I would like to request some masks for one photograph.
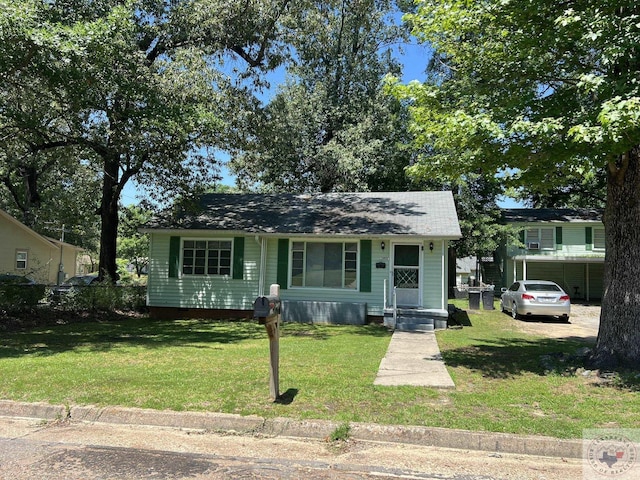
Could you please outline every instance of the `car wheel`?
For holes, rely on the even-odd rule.
[[[561,320],[567,323],[569,323],[569,316],[567,315],[563,315],[562,317],[561,315]]]
[[[512,304],[511,314],[513,319],[518,319],[519,317],[519,315],[517,311],[517,307],[515,303]]]

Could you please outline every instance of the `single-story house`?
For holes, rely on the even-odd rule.
[[[210,194],[202,196],[198,208],[165,217],[159,217],[142,230],[150,235],[150,253],[147,299],[152,316],[212,316],[231,315],[252,316],[255,298],[268,294],[271,284],[279,284],[284,320],[358,324],[380,320],[393,303],[394,291],[397,306],[428,311],[435,315],[447,317],[447,244],[461,235],[451,192],[400,192],[394,193],[341,193],[306,195],[284,194]]]
[[[76,260],[81,248],[64,242],[40,235],[4,211],[0,209],[0,273],[9,273],[27,276],[40,283],[47,284],[56,284],[59,280],[76,275]]]
[[[502,214],[506,222],[520,229],[520,245],[511,245],[506,247],[506,253],[503,257],[503,285],[507,286],[516,280],[533,279],[555,281],[573,298],[588,300],[602,299],[603,290],[604,262],[605,254],[605,231],[600,210],[575,209],[505,209]]]

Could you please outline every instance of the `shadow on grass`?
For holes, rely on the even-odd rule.
[[[141,346],[147,348],[158,348],[179,345],[193,345],[195,349],[210,345],[235,343],[250,339],[267,338],[265,330],[248,322],[233,322],[190,320],[162,321],[151,320],[147,317],[137,318],[112,318],[107,321],[91,321],[35,329],[6,334],[3,343],[0,347],[0,358],[15,357],[30,355],[40,356],[51,355],[80,348],[96,351],[107,351],[119,346]]]
[[[236,343],[248,340],[263,340],[268,343],[268,335],[263,325],[251,320],[213,320],[203,319],[181,320],[154,320],[144,316],[134,317],[112,313],[104,316],[79,318],[74,318],[66,322],[61,319],[56,323],[45,326],[36,326],[11,332],[5,332],[0,347],[0,358],[11,358],[27,356],[47,356],[72,350],[108,351],[116,347],[133,346],[148,348],[162,348],[170,346],[189,346],[195,349],[214,348],[218,345]],[[376,336],[390,335],[384,328],[377,326],[344,327],[338,331],[329,326],[306,324],[285,324],[281,330],[282,338],[288,335],[310,337],[316,340],[325,340],[334,335],[342,333]]]
[[[292,404],[299,391],[300,390],[293,388],[291,388],[282,394],[280,394],[274,403],[285,405],[289,405]]]
[[[545,368],[541,361],[542,356],[564,353],[573,354],[579,349],[588,345],[582,342],[558,339],[529,340],[520,338],[497,338],[492,341],[486,339],[480,340],[474,345],[443,351],[442,355],[446,365],[450,367],[461,367],[482,373],[484,377],[499,379],[513,378],[527,372],[541,375],[545,373]]]

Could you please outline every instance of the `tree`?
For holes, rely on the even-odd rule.
[[[331,0],[311,2],[313,6],[299,19],[291,42],[295,50],[294,61],[287,70],[287,79],[270,102],[249,119],[245,129],[248,134],[235,151],[230,165],[244,189],[253,188],[257,185],[269,190],[305,192],[400,190],[409,185],[403,170],[411,160],[406,110],[400,102],[381,88],[385,75],[399,72],[400,67],[391,54],[391,46],[403,40],[406,31],[389,21],[389,16],[395,12],[395,2],[388,0]]]
[[[602,168],[587,171],[579,167],[576,172],[567,172],[559,171],[549,174],[550,177],[559,176],[563,179],[562,185],[558,185],[557,180],[546,178],[539,184],[543,187],[535,185],[530,185],[511,192],[512,197],[523,201],[537,208],[587,208],[604,209],[606,202],[607,179],[606,170]]]
[[[152,211],[139,206],[130,205],[120,210],[120,218],[118,242],[118,257],[127,260],[128,263],[134,266],[137,277],[140,278],[145,269],[148,265],[149,245],[148,235],[138,232],[141,227],[151,220],[152,216]]]
[[[640,163],[640,29],[637,22],[640,6],[633,0],[595,0],[588,2],[559,2],[550,0],[462,2],[451,0],[423,0],[415,14],[409,17],[415,34],[432,45],[441,68],[435,71],[432,81],[400,88],[400,94],[413,102],[412,112],[418,145],[431,145],[437,155],[412,167],[413,174],[427,175],[434,170],[453,177],[480,169],[488,176],[498,175],[508,185],[514,187],[533,185],[540,191],[563,184],[563,178],[552,173],[563,171],[593,172],[604,168],[607,172],[607,196],[604,220],[606,232],[605,284],[599,333],[592,360],[594,365],[604,367],[620,364],[640,369],[640,297],[637,293],[637,280],[640,276]]]
[[[251,98],[248,88],[240,84],[234,85],[229,76],[260,83],[259,72],[274,68],[283,58],[283,45],[278,36],[290,2],[285,0],[229,2],[220,0],[202,0],[167,2],[160,0],[39,2],[3,0],[2,35],[22,47],[11,46],[0,61],[7,73],[3,81],[8,88],[3,107],[13,98],[44,96],[47,108],[33,109],[33,133],[59,143],[56,147],[74,147],[83,150],[84,157],[99,162],[102,179],[101,193],[96,208],[101,220],[100,255],[100,276],[116,279],[116,246],[119,200],[124,186],[133,178],[144,184],[158,186],[158,195],[193,190],[198,183],[207,183],[214,172],[212,147],[224,147],[230,135],[232,120]],[[20,132],[28,131],[21,122],[22,112],[2,111],[3,123]],[[235,73],[229,71],[228,63],[235,64]],[[54,118],[44,122],[47,115]]]

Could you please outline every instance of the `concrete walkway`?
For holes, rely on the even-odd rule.
[[[440,352],[434,332],[416,332],[394,331],[386,354],[381,363],[374,385],[397,386],[403,385],[418,386],[424,386],[438,388],[456,388],[446,368]]]

